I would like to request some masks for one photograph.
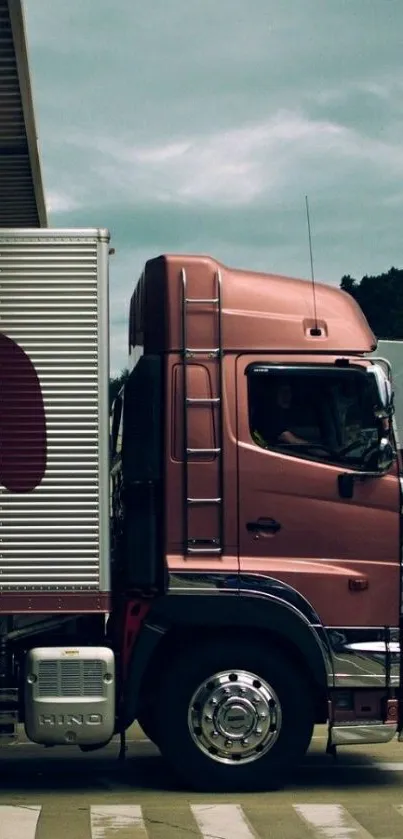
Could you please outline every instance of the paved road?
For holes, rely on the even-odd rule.
[[[83,755],[75,750],[57,749],[45,750],[24,742],[0,751],[0,839],[145,839],[300,839],[403,839],[403,744],[394,743],[381,747],[363,747],[340,751],[337,764],[324,754],[323,732],[319,730],[304,765],[298,769],[286,790],[268,794],[233,795],[193,794],[177,787],[152,744],[145,740],[141,732],[134,730],[130,736],[127,760],[123,768],[117,762],[118,743],[99,752]]]

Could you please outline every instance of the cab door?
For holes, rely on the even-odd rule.
[[[396,462],[383,476],[365,477],[363,464],[380,430],[372,405],[365,369],[352,364],[340,369],[331,360],[319,365],[299,359],[276,365],[269,357],[253,362],[249,355],[237,359],[238,491],[240,570],[244,578],[253,575],[286,582],[305,597],[328,626],[398,626],[400,591],[400,490]],[[352,498],[342,497],[339,475],[361,473],[361,480],[354,480]],[[294,406],[287,411],[277,400],[278,388],[284,384],[296,395]]]

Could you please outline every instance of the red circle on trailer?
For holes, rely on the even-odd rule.
[[[33,491],[41,482],[45,474],[47,457],[47,442],[45,410],[40,383],[34,366],[22,348],[6,335],[0,333],[0,482],[9,492],[21,493]]]

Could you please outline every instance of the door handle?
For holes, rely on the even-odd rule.
[[[281,524],[275,520],[270,518],[262,518],[251,522],[247,522],[246,527],[248,532],[254,533],[258,532],[262,532],[277,533],[281,528]]]

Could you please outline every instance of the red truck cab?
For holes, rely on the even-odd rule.
[[[113,557],[115,589],[132,603],[142,600],[144,620],[135,644],[126,646],[124,704],[127,725],[136,717],[173,766],[193,785],[226,789],[267,786],[304,755],[316,723],[328,723],[328,749],[345,744],[387,742],[399,731],[400,662],[400,529],[401,485],[394,447],[392,391],[388,367],[373,356],[377,341],[358,306],[349,295],[333,287],[285,277],[229,269],[208,257],[171,255],[148,261],[131,299],[129,341],[133,370],[115,405],[112,441]]]

